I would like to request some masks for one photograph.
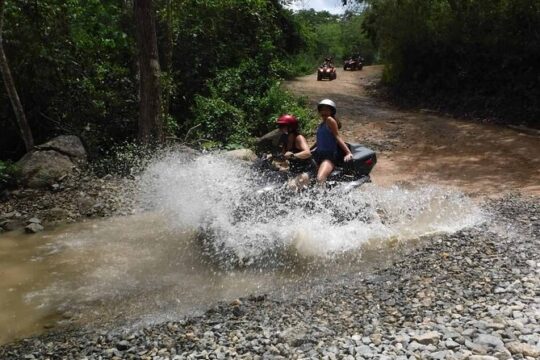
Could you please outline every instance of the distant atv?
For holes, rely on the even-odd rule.
[[[317,76],[317,80],[320,81],[324,79],[333,80],[337,78],[336,68],[333,65],[329,64],[322,64],[318,69]]]
[[[344,64],[343,68],[345,71],[348,70],[353,70],[351,71],[358,70],[362,70],[363,66],[363,62],[361,58],[353,59],[355,58],[350,58],[344,62]]]

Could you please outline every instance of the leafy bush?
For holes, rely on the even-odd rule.
[[[16,176],[18,168],[15,164],[9,161],[1,161],[0,159],[0,190],[1,190],[7,186],[10,185],[14,184],[16,181]]]
[[[278,80],[283,64],[273,62],[268,65],[258,63],[256,59],[246,61],[236,68],[227,69],[219,74],[209,85],[210,96],[197,96],[192,110],[194,117],[190,125],[192,132],[191,140],[199,143],[204,140],[209,144],[216,146],[238,147],[250,145],[254,137],[260,136],[275,128],[275,120],[282,113],[292,113],[299,117],[301,125],[309,132],[314,126],[315,114],[307,108],[305,101],[296,98],[288,92],[282,89]]]
[[[247,137],[248,132],[245,113],[242,110],[220,98],[213,98],[197,96],[195,100],[194,123],[196,138],[191,141],[198,144],[205,143],[210,144],[209,140],[218,144],[241,143],[242,139]]]
[[[259,103],[259,107],[264,119],[259,126],[260,132],[256,135],[261,135],[275,129],[275,120],[281,115],[286,113],[295,115],[299,120],[301,131],[306,135],[312,135],[318,121],[318,116],[314,109],[309,108],[305,98],[299,98],[282,88],[279,82],[276,82],[266,93]]]
[[[106,175],[131,176],[135,175],[144,169],[159,149],[144,146],[143,145],[128,141],[115,145],[108,149],[97,159],[92,162],[89,169],[98,177],[102,177]]]

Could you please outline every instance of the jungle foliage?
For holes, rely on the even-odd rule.
[[[187,0],[183,1],[157,0],[153,2],[156,11],[159,57],[162,72],[163,114],[166,134],[169,138],[186,139],[186,134],[196,138],[209,138],[215,145],[225,145],[228,141],[244,144],[267,128],[277,109],[261,106],[278,98],[280,103],[299,103],[277,87],[278,80],[291,74],[288,58],[301,50],[305,44],[297,29],[291,13],[283,8],[279,1],[251,0]],[[138,67],[132,2],[115,0],[51,0],[36,1],[10,0],[5,5],[4,45],[20,97],[37,144],[57,134],[68,133],[80,136],[95,158],[117,144],[135,139],[137,134],[138,100]],[[17,159],[25,152],[13,120],[13,112],[0,79],[0,159]]]
[[[540,2],[532,0],[365,0],[367,5],[363,28],[379,49],[386,65],[384,78],[396,95],[414,104],[424,103],[455,111],[481,116],[490,116],[509,121],[539,126],[540,108]]]
[[[318,12],[312,9],[308,10],[301,10],[295,13],[293,17],[297,24],[301,36],[305,43],[303,50],[298,56],[294,57],[293,64],[297,73],[311,73],[317,64],[321,63],[324,57],[332,57],[337,64],[350,56],[360,55],[365,58],[366,63],[371,64],[377,60],[377,53],[375,48],[369,38],[365,35],[362,27],[364,16],[361,12],[346,11],[343,15],[335,15],[325,11]]]
[[[312,127],[314,115],[303,102],[282,90],[278,83],[283,79],[311,72],[325,56],[332,56],[337,63],[348,56],[359,52],[369,63],[381,60],[386,64],[384,80],[399,98],[417,104],[431,104],[442,108],[536,125],[540,114],[540,4],[537,0],[354,0],[364,11],[347,11],[341,15],[305,10],[293,12],[283,7],[284,0],[154,0],[161,79],[161,114],[167,139],[186,141],[199,146],[237,147],[249,144],[252,139],[272,128],[275,117],[283,112],[295,112],[307,131]],[[95,159],[116,146],[136,139],[139,102],[139,72],[132,0],[5,0],[3,44],[19,96],[37,145],[58,134],[79,135]],[[17,160],[26,150],[15,124],[13,110],[0,77],[0,160]]]

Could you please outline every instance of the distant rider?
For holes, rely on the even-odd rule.
[[[331,58],[330,57],[326,57],[328,58],[325,58],[325,60],[323,64],[323,68],[324,66],[333,67],[333,63]]]

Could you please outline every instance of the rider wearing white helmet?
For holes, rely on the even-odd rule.
[[[322,120],[317,130],[317,147],[314,155],[319,167],[317,173],[317,182],[322,185],[334,169],[339,155],[338,149],[341,149],[345,155],[343,159],[346,162],[352,160],[352,153],[339,134],[338,130],[340,126],[335,118],[337,110],[336,104],[331,99],[323,99],[318,104],[317,108]]]

